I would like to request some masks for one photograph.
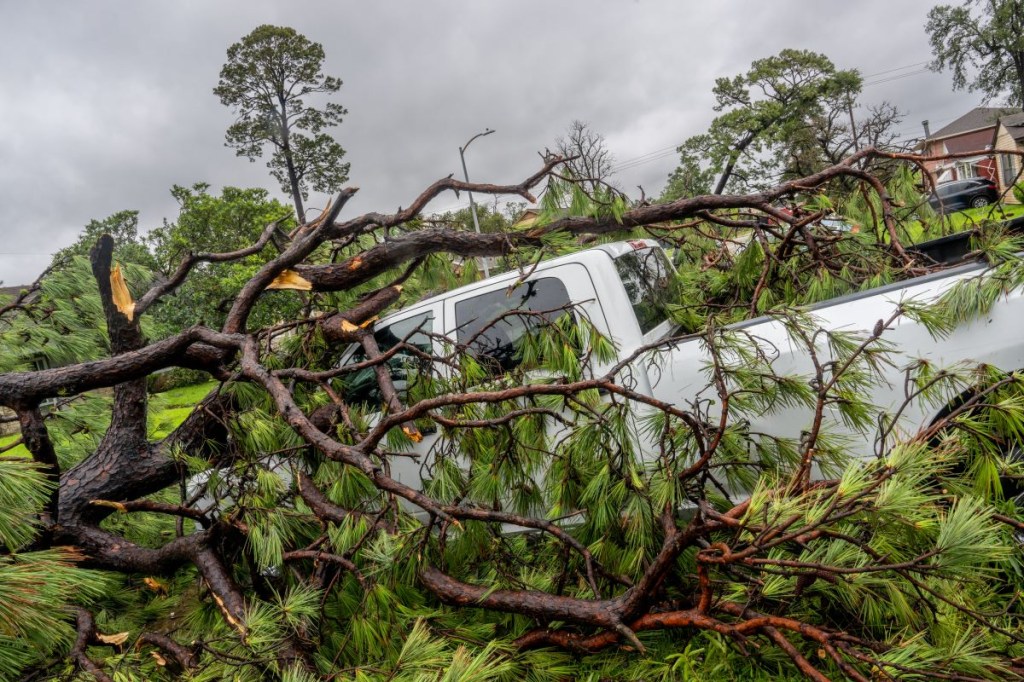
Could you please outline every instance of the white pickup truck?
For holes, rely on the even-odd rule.
[[[543,262],[519,285],[520,272],[508,272],[411,305],[380,320],[374,330],[382,351],[402,340],[440,356],[446,344],[468,344],[473,353],[507,369],[515,365],[517,339],[528,331],[523,316],[507,315],[494,324],[494,319],[509,311],[550,311],[570,306],[589,319],[597,330],[614,341],[619,359],[628,357],[643,345],[665,340],[655,359],[640,357],[630,368],[631,389],[686,409],[695,396],[709,384],[707,344],[697,337],[672,338],[676,329],[666,314],[663,300],[666,280],[673,267],[656,241],[637,240],[605,245]],[[988,313],[963,325],[939,340],[909,317],[901,317],[882,335],[894,348],[885,382],[878,382],[870,403],[892,412],[905,401],[904,367],[921,358],[940,368],[966,361],[990,364],[1010,372],[1024,367],[1024,300],[1019,289],[1006,293]],[[810,311],[822,329],[870,333],[881,320],[887,320],[902,300],[933,301],[960,280],[980,275],[986,267],[981,263],[967,263],[920,277],[832,299],[813,306]],[[762,317],[732,326],[744,330],[775,358],[772,365],[776,374],[810,376],[812,367],[806,348],[795,345],[781,320]],[[752,419],[750,431],[797,439],[812,419],[808,409],[791,408]],[[392,464],[392,476],[418,488],[438,434],[429,432],[412,449],[416,457],[399,457]],[[380,402],[371,370],[358,370],[346,383],[347,399],[369,405]],[[941,408],[914,403],[904,408],[899,426],[907,433],[932,423]],[[400,353],[389,359],[398,389],[403,388],[403,369],[413,359]],[[857,455],[870,456],[875,445],[858,433]],[[342,364],[366,360],[357,346],[344,353]],[[587,368],[590,375],[600,376],[615,363]],[[453,371],[440,364],[431,370],[442,373]]]

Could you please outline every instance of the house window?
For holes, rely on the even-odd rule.
[[[956,162],[956,179],[967,179],[979,176],[978,175],[977,169],[975,164],[971,162]]]
[[[1002,154],[1000,157],[1000,172],[1003,186],[1008,187],[1022,180],[1016,177],[1018,172],[1014,155]]]

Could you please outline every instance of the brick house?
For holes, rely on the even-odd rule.
[[[983,152],[967,158],[938,160],[925,163],[939,182],[977,177],[985,177],[994,181],[1006,201],[1015,203],[1016,199],[1007,189],[1024,178],[1017,178],[1022,166],[1020,157],[1010,154],[999,154],[1000,150],[1024,151],[1024,113],[1020,109],[977,107],[935,132],[930,134],[925,120],[926,137],[917,148],[929,156],[976,151]]]

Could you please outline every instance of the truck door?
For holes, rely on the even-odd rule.
[[[522,340],[531,330],[567,315],[595,317],[602,314],[587,268],[578,262],[540,271],[528,281],[513,287],[508,280],[458,295],[445,302],[445,319],[454,322],[453,340],[473,356],[496,382],[502,382],[500,377],[520,367]],[[549,418],[538,442],[534,434],[524,439],[515,428],[494,431],[491,447],[483,450],[482,459],[471,461],[463,456],[457,462],[464,471],[473,466],[488,471],[496,483],[486,492],[471,490],[470,501],[484,505],[496,504],[519,513],[536,513],[543,505],[544,478],[551,460],[548,454],[562,437],[565,426]],[[531,371],[525,375],[524,381],[541,378],[539,371]],[[524,399],[519,406],[525,407],[533,403]]]
[[[408,311],[401,311],[376,327],[373,334],[382,353],[403,342],[428,354],[439,355],[443,352],[443,344],[438,340],[442,330],[440,303],[427,306],[420,306]],[[387,462],[392,478],[420,490],[421,467],[438,438],[436,429],[425,427],[420,430],[423,438],[418,444],[407,440],[397,445],[393,441],[385,440],[381,447],[388,449]],[[409,404],[410,395],[415,396],[421,382],[444,371],[442,365],[436,365],[409,351],[401,350],[385,361],[402,404]],[[383,401],[373,368],[367,367],[342,377],[343,397],[347,404],[360,407],[368,414],[367,420],[371,425],[380,420]],[[355,345],[343,356],[341,365],[350,365],[366,361],[367,357],[361,347]]]

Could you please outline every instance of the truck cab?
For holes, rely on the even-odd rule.
[[[654,240],[633,240],[600,246],[543,262],[526,276],[514,270],[423,300],[383,318],[374,327],[375,338],[382,353],[402,341],[434,356],[444,356],[453,348],[466,349],[491,375],[500,375],[518,366],[518,347],[525,334],[546,320],[550,322],[566,314],[585,317],[595,330],[613,342],[620,358],[641,346],[669,337],[675,328],[667,313],[672,267],[662,248]],[[429,426],[422,430],[423,440],[411,444],[409,451],[390,459],[391,475],[404,484],[420,488],[431,450],[439,444],[437,429]],[[404,402],[413,382],[428,372],[441,379],[451,378],[451,367],[443,363],[425,363],[422,356],[401,350],[387,361],[391,377]],[[379,416],[381,397],[372,368],[364,368],[345,379],[344,399],[351,404],[362,404],[374,422]],[[653,391],[646,369],[640,361],[631,370],[632,389],[648,395]],[[367,360],[359,344],[353,344],[341,357],[340,367]],[[597,377],[611,368],[615,360],[586,368],[586,374]]]

